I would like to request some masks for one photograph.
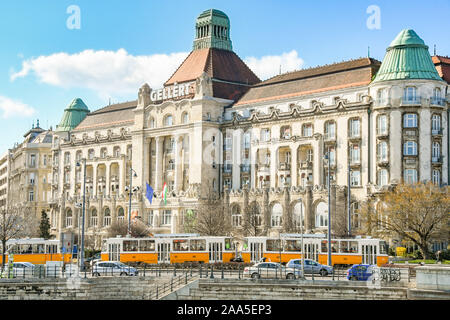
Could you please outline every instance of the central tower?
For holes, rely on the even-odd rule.
[[[201,13],[197,19],[196,24],[196,34],[193,46],[193,50],[208,48],[214,48],[232,51],[232,43],[230,37],[230,21],[227,15],[221,11],[214,9],[210,9]]]

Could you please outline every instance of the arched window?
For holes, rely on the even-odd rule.
[[[71,157],[69,152],[66,152],[64,155],[64,165],[70,165],[70,163]]]
[[[439,134],[441,131],[441,116],[437,114],[433,114],[432,119],[432,134]]]
[[[154,118],[152,117],[149,118],[148,127],[150,128],[154,128],[156,127],[156,123]]]
[[[353,229],[357,229],[361,226],[360,215],[360,206],[358,202],[355,202],[351,203],[351,213],[352,227]]]
[[[442,100],[441,97],[441,89],[439,88],[434,88],[433,92],[432,103],[432,104],[441,105]]]
[[[418,102],[418,98],[416,94],[416,88],[414,87],[406,87],[404,90],[404,92],[403,103],[408,104],[416,103]]]
[[[260,138],[261,142],[268,142],[271,138],[270,129],[266,128],[262,129],[261,128],[260,134]]]
[[[326,227],[328,226],[328,207],[326,203],[325,202],[321,202],[317,205],[316,210],[316,218],[315,225],[317,228]]]
[[[118,210],[117,220],[120,222],[120,221],[124,221],[125,219],[124,209],[121,207],[119,207]]]
[[[290,139],[291,137],[291,127],[289,126],[282,126],[280,132],[280,138],[283,139]]]
[[[164,125],[167,126],[172,126],[173,124],[173,119],[172,115],[167,115],[164,119]]]
[[[118,146],[114,147],[113,152],[114,157],[119,157],[120,155],[120,148],[121,147]]]
[[[305,207],[302,202],[297,202],[294,207],[293,210],[293,220],[294,226],[297,228],[306,226],[305,225]]]
[[[90,222],[90,227],[97,227],[98,224],[98,220],[97,211],[94,207],[91,211]]]
[[[107,153],[107,149],[105,148],[101,148],[100,153],[100,157],[104,159],[105,157],[106,159]]]
[[[103,224],[105,227],[110,226],[111,222],[111,215],[110,210],[109,208],[105,208],[104,211],[104,217],[103,221],[104,220]]]
[[[242,217],[239,205],[236,205],[232,207],[232,226],[235,227],[240,227],[242,223]]]
[[[438,162],[441,154],[440,149],[441,151],[440,144],[440,143],[435,141],[432,145],[432,162]]]
[[[302,125],[302,133],[303,137],[312,137],[313,133],[313,127],[311,123],[307,123]]]
[[[65,220],[66,228],[72,227],[73,223],[72,210],[70,209],[68,209],[66,213],[66,217],[65,217],[66,219]]]
[[[88,152],[88,157],[91,161],[94,157],[95,155],[95,153],[94,149],[89,149]]]
[[[182,115],[182,122],[183,124],[187,124],[189,121],[189,114],[186,112],[185,111]]]
[[[271,226],[274,227],[280,227],[282,223],[282,219],[283,209],[281,204],[277,203],[275,204],[274,204],[272,208],[271,221]]]

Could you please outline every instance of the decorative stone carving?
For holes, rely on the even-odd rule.
[[[202,98],[206,96],[212,96],[213,94],[211,77],[210,79],[209,75],[205,72],[204,71],[200,77],[196,79],[196,98]]]

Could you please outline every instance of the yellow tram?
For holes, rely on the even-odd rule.
[[[6,247],[5,264],[8,260],[8,255],[13,254],[14,262],[29,262],[35,264],[44,264],[48,261],[60,261],[69,262],[73,255],[70,253],[63,254],[61,251],[60,242],[59,240],[47,240],[40,238],[26,238],[24,239],[11,239],[6,242]],[[2,262],[2,256],[0,253],[0,265]],[[3,252],[1,248],[0,247],[0,252]]]
[[[292,259],[297,259],[301,258],[304,252],[304,259],[311,259],[323,264],[328,264],[328,241],[325,235],[321,234],[308,234],[303,236],[303,249],[302,251],[301,235],[297,234],[282,234],[279,238],[261,237],[246,237],[242,246],[242,257],[245,262],[256,262],[263,258],[271,259],[269,261],[285,263]],[[387,245],[385,241],[379,239],[365,238],[357,238],[347,239],[331,239],[331,255],[332,265],[373,264],[380,266],[388,262]]]
[[[207,263],[228,262],[235,257],[234,244],[231,237],[219,236],[215,237],[201,236],[194,234],[157,234],[152,237],[144,238],[117,237],[104,240],[101,255],[102,261],[140,262],[150,264],[166,263],[171,264],[175,263],[194,262]]]

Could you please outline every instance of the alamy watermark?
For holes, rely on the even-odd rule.
[[[371,5],[367,8],[366,13],[370,15],[366,21],[366,25],[368,29],[372,30],[376,29],[377,30],[381,29],[381,11],[379,6],[375,5]]]
[[[81,11],[79,6],[75,5],[71,5],[67,8],[66,13],[71,15],[66,19],[66,25],[68,29],[72,30],[81,28]]]

